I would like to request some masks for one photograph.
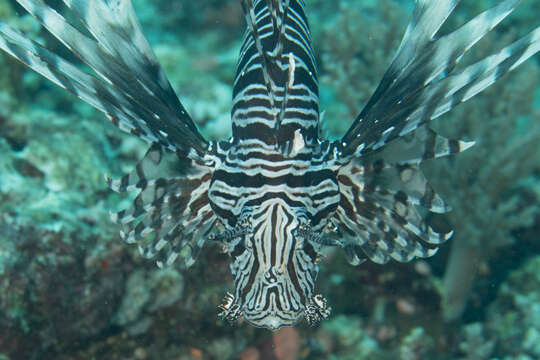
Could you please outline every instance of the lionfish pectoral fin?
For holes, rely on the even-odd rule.
[[[66,18],[40,0],[18,0],[19,4],[33,16],[56,38],[87,65],[95,74],[86,73],[70,62],[0,22],[0,48],[64,89],[68,90],[106,115],[118,127],[151,143],[158,143],[172,151],[181,151],[193,158],[203,157],[209,145],[198,131],[196,126],[178,99],[157,59],[144,36],[129,0],[110,1],[98,0],[92,1],[62,0],[73,15]],[[88,32],[86,34],[78,30],[82,25]],[[80,24],[74,24],[78,19]]]
[[[459,1],[451,0],[431,1],[417,0],[412,20],[393,61],[376,90],[341,141],[341,151],[344,155],[365,154],[378,149],[395,139],[407,134],[433,119],[437,118],[457,105],[469,99],[495,82],[500,76],[513,69],[540,50],[540,27],[497,53],[457,71],[455,67],[467,51],[515,9],[519,0],[504,0],[474,18],[453,32],[439,37],[439,30]]]
[[[180,259],[183,266],[188,267],[194,262],[213,226],[215,218],[208,201],[207,193],[210,182],[212,169],[197,163],[179,152],[175,153],[165,149],[160,144],[153,144],[144,157],[132,172],[124,176],[119,180],[106,180],[113,191],[122,192],[140,190],[130,207],[112,214],[112,219],[122,226],[121,236],[127,243],[136,244],[141,254],[148,258],[155,258],[159,267],[169,265]]]
[[[422,173],[419,165],[425,160],[440,157],[466,150],[475,143],[446,139],[427,127],[423,127],[388,144],[384,148],[364,156],[357,157],[339,170],[338,176],[341,198],[334,220],[344,239],[344,248],[348,261],[354,265],[359,265],[367,258],[377,263],[385,263],[391,258],[401,262],[406,262],[418,257],[428,257],[435,254],[438,245],[452,237],[453,231],[438,231],[431,227],[426,219],[429,213],[445,213],[451,210],[450,206],[435,192]]]

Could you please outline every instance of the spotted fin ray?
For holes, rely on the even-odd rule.
[[[215,221],[215,217],[209,205],[207,193],[211,178],[211,169],[188,158],[179,152],[175,153],[165,150],[158,144],[153,144],[132,172],[117,180],[106,179],[111,189],[118,192],[123,192],[140,190],[130,207],[112,214],[112,219],[122,226],[121,236],[127,243],[137,244],[140,252],[144,257],[155,258],[159,266],[172,264],[178,258],[182,260],[181,264],[188,267],[194,262],[204,243]]]
[[[347,258],[353,265],[361,264],[364,255],[378,263],[385,263],[391,258],[405,263],[416,257],[430,257],[437,251],[437,245],[449,239],[453,233],[438,233],[425,222],[426,212],[443,213],[451,210],[450,206],[435,192],[424,176],[420,167],[422,161],[464,151],[475,143],[445,139],[427,127],[422,127],[407,135],[395,140],[380,150],[361,157],[357,157],[341,169],[337,178],[340,188],[341,198],[335,218],[342,235]]]

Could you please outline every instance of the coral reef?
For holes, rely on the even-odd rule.
[[[394,1],[367,2],[359,1],[337,1],[331,3],[327,2],[314,4],[314,8],[319,10],[312,19],[314,45],[320,54],[321,107],[324,112],[324,130],[334,137],[344,134],[374,90],[391,61],[401,39],[407,20],[405,9]],[[336,15],[322,19],[316,17],[330,12]]]
[[[206,247],[195,265],[185,272],[174,268],[162,270],[139,256],[136,249],[122,243],[116,226],[109,219],[109,212],[131,201],[108,190],[103,179],[104,172],[115,178],[131,170],[148,145],[118,131],[97,112],[1,54],[0,64],[9,71],[0,71],[0,359],[270,359],[510,359],[538,359],[540,266],[537,241],[539,230],[540,119],[539,64],[538,56],[489,90],[442,119],[437,125],[445,136],[479,140],[474,149],[446,161],[436,161],[426,169],[436,188],[455,209],[448,217],[456,230],[455,238],[434,258],[410,264],[348,266],[340,251],[330,252],[321,264],[319,291],[327,297],[334,310],[331,318],[316,329],[303,324],[273,333],[241,324],[232,326],[217,319],[217,304],[232,285],[226,256],[211,246]],[[231,86],[243,23],[238,0],[156,1],[133,0],[142,24],[175,89],[207,137],[224,138],[230,133]],[[325,112],[325,130],[335,137],[343,133],[373,91],[397,48],[412,7],[412,1],[308,0],[308,10],[320,71],[322,108]],[[516,38],[524,30],[537,25],[538,1],[525,0],[518,11],[495,34],[477,46],[476,54],[485,54]],[[51,46],[59,46],[35,21],[5,0],[0,2],[0,17]],[[464,0],[450,26],[454,26],[495,2]],[[479,315],[464,317],[464,323],[445,326],[440,302],[443,295],[446,318],[458,318],[467,298],[472,299],[469,308]],[[473,271],[463,273],[466,263],[473,264]]]
[[[540,335],[540,257],[536,256],[526,262],[519,268],[511,272],[506,281],[501,284],[497,297],[487,310],[487,320],[483,323],[475,323],[463,328],[460,338],[460,348],[466,356],[462,359],[485,359],[502,358],[510,360],[519,359],[525,360],[540,358],[540,347],[538,342]]]
[[[354,360],[371,359],[375,358],[379,348],[377,341],[370,336],[365,329],[362,320],[357,317],[340,315],[328,322],[323,324],[321,330],[318,335],[320,337],[328,337],[327,341],[331,342],[332,346],[331,350],[328,355],[330,359],[341,359]]]

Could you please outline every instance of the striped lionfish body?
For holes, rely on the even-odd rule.
[[[208,194],[215,213],[230,227],[236,227],[242,236],[230,238],[231,269],[235,278],[235,294],[228,297],[229,304],[222,306],[222,315],[231,320],[241,314],[251,324],[274,329],[295,323],[306,313],[309,321],[317,321],[321,316],[326,317],[329,311],[320,296],[313,293],[317,271],[315,263],[318,245],[312,241],[328,224],[329,215],[336,210],[340,198],[335,166],[329,165],[329,144],[318,141],[318,88],[315,64],[307,22],[302,1],[284,1],[248,0],[242,2],[248,25],[243,41],[234,84],[232,116],[233,136],[230,143],[222,145],[219,151],[223,156],[214,173]]]
[[[318,254],[326,246],[342,247],[350,263],[357,266],[366,259],[382,264],[392,259],[403,262],[435,254],[438,244],[448,239],[452,233],[438,233],[424,222],[428,212],[445,213],[450,207],[433,191],[419,168],[422,161],[466,150],[472,143],[446,139],[424,125],[480,92],[540,50],[540,27],[495,54],[459,70],[454,69],[464,53],[516,8],[518,0],[504,0],[447,35],[439,35],[439,30],[456,6],[458,0],[416,0],[413,17],[395,57],[376,91],[340,141],[329,141],[318,137],[319,114],[317,73],[303,0],[241,0],[247,24],[234,81],[232,116],[232,137],[227,141],[207,142],[176,96],[140,28],[129,0],[62,0],[74,15],[68,20],[40,0],[16,0],[94,71],[92,75],[0,22],[0,48],[106,114],[114,124],[152,144],[134,171],[119,180],[107,180],[112,189],[118,191],[140,190],[132,206],[113,215],[114,220],[123,226],[122,235],[127,243],[137,243],[143,256],[157,258],[158,266],[169,265],[176,261],[187,267],[193,263],[205,242],[219,243],[230,254],[235,291],[225,296],[220,315],[231,322],[240,316],[253,325],[273,329],[293,325],[304,316],[312,325],[329,316],[330,310],[324,297],[315,293]],[[69,22],[79,20],[87,30],[84,34]]]

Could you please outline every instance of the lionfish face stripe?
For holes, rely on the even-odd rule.
[[[294,324],[302,317],[304,308],[302,304],[302,299],[311,294],[314,282],[294,282],[290,279],[297,276],[289,273],[288,261],[294,256],[297,240],[293,234],[298,225],[294,214],[288,212],[288,207],[284,202],[270,199],[259,205],[265,211],[260,211],[252,216],[254,227],[253,233],[248,240],[252,243],[253,256],[257,256],[257,261],[259,265],[257,277],[245,288],[237,287],[237,294],[241,301],[245,302],[242,314],[247,321],[257,326],[276,328],[280,326]]]
[[[227,242],[227,247],[233,259],[231,270],[235,279],[234,311],[223,311],[223,316],[231,320],[240,315],[252,325],[272,329],[293,325],[313,309],[315,282],[318,270],[313,249],[305,235],[298,232],[299,227],[307,225],[314,231],[319,231],[326,227],[328,215],[336,209],[340,196],[335,170],[328,168],[328,158],[332,152],[330,148],[323,146],[298,153],[295,157],[287,157],[274,147],[259,146],[256,140],[247,148],[241,145],[229,147],[221,146],[222,152],[220,166],[214,171],[209,191],[209,199],[215,213],[219,215],[226,226],[236,227],[240,218],[247,213],[248,222],[251,228],[250,232],[243,231],[241,236],[232,236]],[[315,310],[314,320],[320,315]]]

